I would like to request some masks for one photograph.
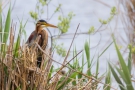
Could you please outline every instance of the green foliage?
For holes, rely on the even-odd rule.
[[[132,53],[135,54],[135,46],[134,46],[131,44],[128,45],[129,51],[130,49]]]
[[[20,47],[21,39],[22,35],[25,35],[26,37],[26,33],[24,29],[26,25],[27,22],[27,20],[23,26],[22,19],[20,22],[20,26],[18,35],[16,43],[14,43],[14,48],[15,46],[14,51],[14,57],[18,57],[19,52],[18,52]]]
[[[60,3],[54,12],[55,12],[55,13],[59,11],[62,5]]]
[[[70,12],[67,17],[65,17],[59,16],[58,19],[60,22],[58,24],[58,28],[60,29],[61,33],[66,33],[68,30],[70,26],[70,23],[73,17],[74,16],[76,15],[72,13],[74,12]]]
[[[39,0],[39,1],[43,7],[44,6],[48,3],[46,1],[48,0]]]
[[[95,78],[97,79],[98,78],[99,66],[99,57],[96,64],[96,74]]]
[[[57,86],[57,90],[63,90],[65,87],[70,88],[70,87],[66,85],[71,85],[69,86],[74,87],[78,85],[79,86],[82,88],[83,85],[88,81],[89,81],[89,79],[80,73],[86,74],[84,75],[89,76],[91,76],[89,75],[93,76],[91,72],[92,72],[91,70],[92,66],[90,66],[94,63],[90,60],[90,51],[89,44],[86,40],[86,42],[84,46],[85,54],[87,59],[88,57],[89,61],[87,60],[85,63],[84,54],[83,52],[81,57],[83,58],[78,57],[78,56],[74,58],[73,62],[67,65],[70,67],[65,75],[70,75],[68,76],[62,76],[58,82]],[[95,78],[99,81],[102,80],[103,75],[99,76],[101,75],[97,75],[99,74],[99,58],[107,49],[110,45],[99,55],[96,66],[96,74]],[[98,86],[97,82],[93,80],[94,81],[90,82],[92,86],[91,85],[92,90],[96,90],[98,87]],[[76,47],[75,46],[73,49],[73,58],[77,53]],[[88,71],[85,73],[83,72],[84,68],[85,67],[85,71]],[[80,62],[80,61],[82,61],[81,65]],[[86,68],[85,66],[86,64],[87,66]],[[74,71],[73,71],[71,70],[76,70]],[[77,71],[78,72],[74,72],[76,71]],[[81,90],[83,89],[78,89]],[[109,80],[108,78],[107,80]],[[67,77],[69,78],[66,78]],[[109,84],[109,81],[108,82]]]
[[[83,72],[84,64],[84,57],[82,55],[82,66],[80,65],[78,56],[76,56],[76,58],[75,55],[77,55],[77,52],[76,47],[74,47],[73,52],[73,57],[75,57],[73,61],[73,64],[69,66],[73,66],[70,68],[75,69],[82,73]],[[82,75],[78,73],[76,79],[78,78],[79,79],[83,78],[82,77]],[[75,84],[76,82],[77,81],[72,82]]]
[[[52,64],[50,71],[49,72],[48,78],[50,78],[52,76],[54,67]]]
[[[129,61],[130,64],[129,63],[128,66],[127,66],[126,65],[126,64],[121,53],[120,52],[117,46],[114,37],[113,39],[114,43],[118,57],[119,59],[118,58],[120,65],[121,69],[120,69],[115,66],[115,67],[117,71],[120,75],[123,81],[124,81],[124,85],[122,82],[119,78],[118,75],[114,70],[110,64],[109,64],[113,75],[115,79],[119,85],[120,89],[123,90],[126,88],[128,90],[134,90],[133,85],[132,87],[131,75],[130,74],[131,66],[130,67],[129,64],[130,66],[131,64],[131,61],[130,63]],[[131,54],[129,54],[129,60],[131,58]]]
[[[116,7],[112,7],[111,10],[110,14],[113,15],[114,15],[118,12],[116,12]]]
[[[107,24],[108,23],[112,20],[114,16],[117,12],[116,11],[116,7],[113,7],[111,8],[110,17],[106,20],[99,19],[99,22],[103,24]]]
[[[108,63],[112,73],[119,86],[121,90],[125,90],[124,87],[123,83],[122,82],[117,74],[114,69],[111,65],[112,64]]]
[[[1,35],[0,36],[2,37],[1,41],[2,40],[1,42],[3,43],[1,46],[1,50],[3,53],[4,55],[5,51],[7,42],[9,34],[10,29],[11,17],[11,10],[9,6],[8,14],[7,15],[5,24],[4,31],[2,31],[3,27],[2,29],[2,25],[1,23],[1,28],[0,32],[1,30]],[[2,16],[0,17],[2,18]],[[2,19],[1,20],[2,23]]]
[[[105,84],[103,88],[105,89],[103,90],[109,90],[112,89],[108,86],[105,85],[110,85],[111,87],[111,74],[110,69],[109,69],[106,75],[105,80]]]
[[[90,45],[86,40],[85,44],[85,48],[84,46],[86,55],[87,61],[87,69],[88,67],[87,75],[91,76],[91,69],[90,71],[91,67],[90,54]]]
[[[132,62],[132,49],[133,48],[129,47],[129,52],[130,50],[128,57],[128,68],[131,75]]]
[[[36,6],[35,11],[30,11],[29,14],[30,15],[33,20],[34,18],[35,24],[36,22],[39,18],[40,18],[43,13],[44,15],[44,8],[47,4],[47,0],[38,0]]]
[[[90,34],[94,32],[95,31],[95,27],[93,26],[92,25],[88,31],[88,34]]]
[[[32,18],[36,21],[38,20],[38,14],[36,12],[32,11],[29,12],[29,13]]]
[[[66,50],[63,45],[65,45],[63,43],[58,45],[55,47],[55,49],[58,54],[59,55],[63,57],[66,56]]]
[[[5,25],[4,33],[3,38],[3,43],[5,43],[6,44],[8,39],[10,27],[11,19],[11,12],[10,8],[9,8],[6,20]]]
[[[107,20],[105,20],[99,19],[99,22],[103,24],[107,24]]]
[[[69,83],[74,79],[75,79],[78,73],[74,72],[68,77],[70,78],[61,77],[60,81],[58,82],[58,86],[56,90],[63,90],[63,89],[65,86],[66,85]],[[63,81],[64,81],[64,82],[63,83]]]

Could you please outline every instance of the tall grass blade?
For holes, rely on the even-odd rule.
[[[124,85],[118,76],[114,69],[111,65],[112,64],[108,63],[112,73],[119,86],[121,90],[125,90],[124,87]]]
[[[18,53],[20,45],[20,40],[21,36],[19,35],[22,33],[19,32],[15,46],[14,57],[18,57],[18,56],[19,51]]]
[[[106,50],[114,43],[112,41],[103,51],[99,56],[99,57],[103,55]]]
[[[99,66],[99,58],[98,58],[96,66],[96,78],[95,76],[96,80],[98,78]]]
[[[127,67],[125,62],[117,46],[114,38],[113,39],[116,50],[119,60],[121,67],[125,77],[126,77],[126,82],[125,82],[127,86],[127,90],[134,90],[133,86],[132,85],[130,74],[128,67]]]
[[[2,42],[6,44],[3,44],[1,50],[2,48],[3,53],[5,53],[5,49],[8,38],[9,34],[10,27],[11,19],[11,13],[10,6],[8,12],[6,19],[4,31],[3,38],[2,37],[3,41]]]
[[[130,50],[128,57],[128,68],[131,75],[132,64],[131,66],[131,63],[132,58],[131,51],[131,47],[129,47],[129,52]]]
[[[82,53],[82,73],[84,69],[84,53]]]
[[[24,20],[20,21],[20,26],[18,35],[17,40],[15,45],[15,49],[14,53],[15,57],[18,57],[18,49],[19,51],[21,40],[22,34],[23,32],[25,36],[25,30],[24,29],[26,25],[27,21],[26,21],[24,25],[23,25],[22,21]]]
[[[115,66],[116,69],[120,76],[123,80],[125,83],[126,81],[126,77],[125,77],[123,72],[122,71],[122,70]]]
[[[8,39],[10,27],[11,19],[11,13],[10,6],[9,8],[6,20],[4,32],[3,39],[3,43],[5,43],[6,44]]]
[[[105,82],[105,84],[103,88],[105,90],[110,90],[110,87],[105,85],[110,85],[111,87],[111,74],[110,69],[109,69],[106,75]]]
[[[52,64],[50,71],[48,75],[48,78],[50,78],[53,73],[53,70],[54,66]]]
[[[85,45],[85,50],[87,61],[87,69],[88,67],[87,75],[91,76],[91,72],[90,68],[91,68],[90,55],[90,51],[89,44],[86,40]]]

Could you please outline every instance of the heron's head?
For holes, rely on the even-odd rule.
[[[36,27],[40,28],[39,29],[38,31],[37,29],[38,33],[42,30],[42,29],[46,27],[50,27],[57,28],[57,26],[47,23],[45,20],[40,20],[36,23]]]

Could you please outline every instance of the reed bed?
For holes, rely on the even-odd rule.
[[[113,40],[103,51],[99,52],[99,54],[96,58],[95,54],[92,58],[91,56],[90,49],[90,42],[86,41],[84,44],[84,49],[77,52],[75,47],[73,51],[73,56],[69,61],[68,58],[69,54],[76,35],[79,27],[79,24],[78,26],[75,33],[69,48],[63,60],[63,62],[59,62],[53,55],[51,48],[46,48],[46,50],[43,50],[37,43],[40,37],[37,38],[37,39],[31,47],[24,43],[23,44],[21,43],[24,27],[25,29],[26,22],[24,25],[21,20],[20,22],[20,26],[18,35],[16,37],[16,24],[13,23],[13,20],[11,23],[11,9],[9,8],[6,19],[4,22],[1,13],[0,16],[0,90],[120,90],[134,90],[134,85],[133,87],[134,81],[132,77],[131,78],[132,70],[132,55],[134,56],[133,52],[132,51],[132,45],[129,45],[128,62],[126,63],[117,45],[115,40],[116,40],[114,36],[112,35]],[[108,62],[108,66],[107,70],[104,74],[100,75],[99,68],[99,62],[100,58],[112,44],[114,44],[120,65],[121,66],[114,65],[110,62]],[[38,51],[39,49],[42,53],[43,59],[41,64],[41,68],[37,67],[37,61]],[[112,82],[111,75],[113,75],[114,79],[115,79],[117,84],[118,84],[118,87],[114,87],[112,86]],[[96,68],[94,68],[96,72],[92,72],[92,68],[93,63],[95,64]],[[55,68],[53,64],[60,64],[60,68]],[[14,38],[17,37],[17,39]]]

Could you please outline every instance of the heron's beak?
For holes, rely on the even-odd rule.
[[[47,23],[46,22],[45,26],[48,27],[59,28],[57,26]]]

